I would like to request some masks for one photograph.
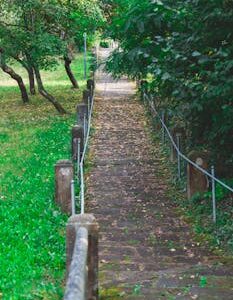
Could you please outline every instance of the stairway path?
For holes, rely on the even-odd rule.
[[[149,300],[160,299],[233,299],[233,265],[225,265],[221,263],[219,258],[209,251],[207,246],[200,245],[196,240],[189,225],[184,221],[171,197],[166,196],[167,187],[161,175],[161,156],[157,146],[152,142],[146,122],[146,117],[143,107],[135,97],[135,85],[123,78],[117,82],[100,70],[97,80],[97,94],[95,102],[94,123],[95,128],[91,142],[91,149],[90,156],[92,165],[88,178],[87,186],[88,200],[88,212],[94,213],[100,225],[100,283],[102,299],[145,299]],[[101,56],[107,57],[108,51],[102,49]]]

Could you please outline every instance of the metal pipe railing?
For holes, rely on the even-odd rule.
[[[81,154],[81,141],[78,142],[77,157],[76,171],[77,179],[77,184],[79,185],[80,189],[80,194],[81,214],[85,214],[85,189],[84,168],[84,163],[88,147],[88,145],[90,137],[91,123],[92,119],[94,102],[95,94],[95,82],[93,82],[93,85],[89,88],[90,90],[90,95],[87,100],[88,100],[87,107],[87,114],[88,115],[84,114],[83,123],[84,139],[84,143],[82,155]],[[107,84],[108,84],[107,79],[104,84],[104,93],[103,98],[104,100],[106,96]],[[76,203],[76,198],[74,193],[72,193],[72,198],[73,196],[72,202]],[[71,188],[73,188],[72,181],[71,183]],[[75,215],[75,210],[73,212]]]
[[[149,103],[152,105],[151,107],[153,111],[157,116],[165,129],[173,145],[176,150],[178,155],[186,161],[192,165],[200,171],[210,178],[211,178],[230,191],[233,192],[233,188],[227,185],[223,182],[211,174],[207,171],[196,164],[187,157],[182,153],[180,151],[178,147],[174,141],[172,136],[169,130],[165,124],[160,117],[153,104]],[[147,95],[146,95],[148,99],[149,99]]]
[[[75,215],[76,204],[75,201],[75,182],[73,179],[71,182],[71,201],[72,199],[71,205],[71,209],[72,215]]]
[[[212,185],[212,194],[213,216],[213,222],[216,223],[216,185],[215,187],[216,182],[231,192],[233,192],[233,187],[231,187],[226,184],[219,179],[215,177],[215,173],[214,166],[212,166],[211,171],[211,173],[210,173],[195,163],[186,156],[180,151],[180,138],[177,138],[177,142],[175,142],[168,128],[165,123],[164,112],[163,113],[161,118],[155,107],[154,102],[150,98],[144,91],[143,94],[143,100],[145,104],[146,101],[150,104],[149,105],[153,115],[157,117],[162,125],[162,132],[163,138],[162,136],[163,141],[165,140],[164,135],[164,131],[166,132],[170,140],[172,145],[175,149],[176,150],[178,159],[177,158],[178,164],[178,174],[179,180],[181,177],[181,158],[188,163],[207,176],[207,178],[211,179]]]
[[[85,190],[84,171],[84,165],[85,157],[87,152],[88,144],[90,136],[91,123],[92,119],[93,110],[94,100],[94,93],[90,98],[89,96],[90,109],[90,111],[88,107],[88,114],[87,123],[85,122],[86,125],[84,135],[84,146],[83,151],[80,162],[79,166],[80,174],[80,196],[81,210],[81,214],[84,214],[85,212],[85,198],[84,200],[85,194]]]
[[[85,213],[85,190],[84,169],[84,164],[85,158],[87,151],[90,134],[91,125],[93,109],[94,101],[94,87],[92,91],[91,89],[91,95],[88,99],[88,111],[87,115],[85,114],[84,113],[83,124],[83,132],[84,136],[83,141],[84,145],[82,155],[81,152],[81,139],[78,139],[77,150],[77,159],[76,170],[77,184],[79,184],[80,188],[80,194],[81,214]],[[76,208],[75,186],[75,181],[71,181],[71,186],[72,208],[72,215],[75,215],[76,211],[75,206]]]

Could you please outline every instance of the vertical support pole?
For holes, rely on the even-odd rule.
[[[77,181],[79,178],[80,167],[81,155],[81,140],[82,139],[78,138],[77,153]]]
[[[164,126],[165,120],[165,113],[163,110],[162,115],[162,122],[163,120],[162,129],[162,142],[165,143],[165,130]]]
[[[75,208],[76,204],[75,201],[76,203],[75,198],[75,183],[73,179],[71,182],[71,191],[72,205],[72,216],[75,215]]]
[[[84,80],[88,79],[87,78],[87,35],[85,32],[83,36],[84,38]]]
[[[178,147],[178,140],[177,136],[179,136],[179,149],[181,153],[184,146],[185,136],[186,136],[185,129],[183,127],[175,126],[174,128],[173,126],[171,133],[172,131],[172,137]],[[173,163],[176,159],[178,159],[177,152],[177,151],[171,142],[171,151],[170,158]]]
[[[87,118],[85,113],[84,116],[83,122],[84,136],[84,145],[86,141],[87,127]]]
[[[88,231],[88,262],[87,260],[88,268],[88,278],[87,295],[87,299],[91,299],[96,300],[98,299],[98,243],[98,237],[99,227],[94,216],[91,214],[84,214],[82,215],[75,215],[70,217],[66,228],[66,271],[67,269],[66,277],[68,277],[69,272],[73,254],[76,236],[76,233],[80,227],[85,227]]]
[[[212,178],[212,200],[213,216],[213,222],[216,223],[216,194],[215,183],[215,179]],[[211,174],[214,178],[215,176],[215,170],[214,166],[211,166]]]
[[[55,166],[55,199],[56,203],[60,206],[62,211],[70,215],[72,212],[72,199],[71,184],[72,179],[73,181],[74,172],[74,168],[72,162],[68,160],[59,160]]]
[[[88,122],[90,117],[91,104],[90,95],[88,98]]]
[[[179,154],[180,148],[180,135],[178,134],[177,133],[176,138],[177,145],[179,152],[178,150],[177,153],[177,160],[178,176],[179,181],[181,178],[181,161],[180,152]]]
[[[95,48],[95,52],[97,67],[99,64],[99,60],[98,49],[98,45],[96,45]]]
[[[143,91],[142,96],[142,98],[144,106],[146,105],[146,95],[145,91]]]
[[[85,194],[84,176],[83,161],[80,165],[80,194],[81,210],[81,214],[84,214],[85,212],[85,196],[84,192]]]
[[[141,100],[142,98],[144,105],[145,103],[145,94],[148,94],[148,82],[145,80],[141,80],[140,82],[141,96]]]

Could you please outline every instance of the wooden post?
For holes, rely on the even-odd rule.
[[[91,90],[91,95],[93,96],[94,91],[95,87],[95,83],[94,80],[90,79],[87,81],[87,88],[90,92]]]
[[[80,103],[82,104],[78,104],[76,110],[77,108],[77,124],[83,126],[84,122],[84,117],[85,115],[87,119],[88,115],[88,106],[84,103]]]
[[[84,90],[83,93],[83,101],[82,102],[86,104],[87,106],[89,102],[88,98],[91,98],[91,91],[89,90]]]
[[[81,159],[84,147],[84,132],[83,127],[79,125],[74,125],[72,129],[72,157],[73,161],[77,162],[78,158],[78,143],[80,140],[80,157]]]
[[[187,187],[188,199],[191,199],[194,194],[206,192],[208,189],[208,180],[205,174],[204,174],[192,165],[188,163],[187,168]],[[208,153],[203,151],[204,152],[198,151],[193,151],[188,154],[189,159],[199,166],[205,170],[209,169],[208,168]]]
[[[60,206],[62,211],[70,215],[72,212],[71,182],[73,179],[74,174],[74,170],[72,162],[68,160],[59,160],[55,166],[55,199],[56,203]]]
[[[73,254],[75,242],[76,233],[79,228],[82,227],[86,228],[88,231],[88,275],[87,290],[88,300],[98,300],[98,237],[99,227],[94,216],[91,214],[83,214],[81,215],[77,215],[70,217],[67,225],[66,246],[66,264],[67,276],[68,276]]]

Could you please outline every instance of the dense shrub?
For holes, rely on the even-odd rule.
[[[213,160],[217,163],[221,160],[221,169],[233,170],[233,124],[232,120],[233,110],[232,100],[233,88],[233,0],[212,0],[208,1],[200,0],[172,1],[168,0],[160,1],[119,0],[108,36],[119,41],[121,46],[112,54],[107,69],[117,76],[126,74],[134,78],[141,79],[145,78],[150,80],[150,91],[155,94],[160,106],[172,110],[174,115],[179,111],[179,116],[183,121],[189,134],[189,146],[198,148],[207,147],[210,151]],[[228,171],[224,175],[233,175]]]

